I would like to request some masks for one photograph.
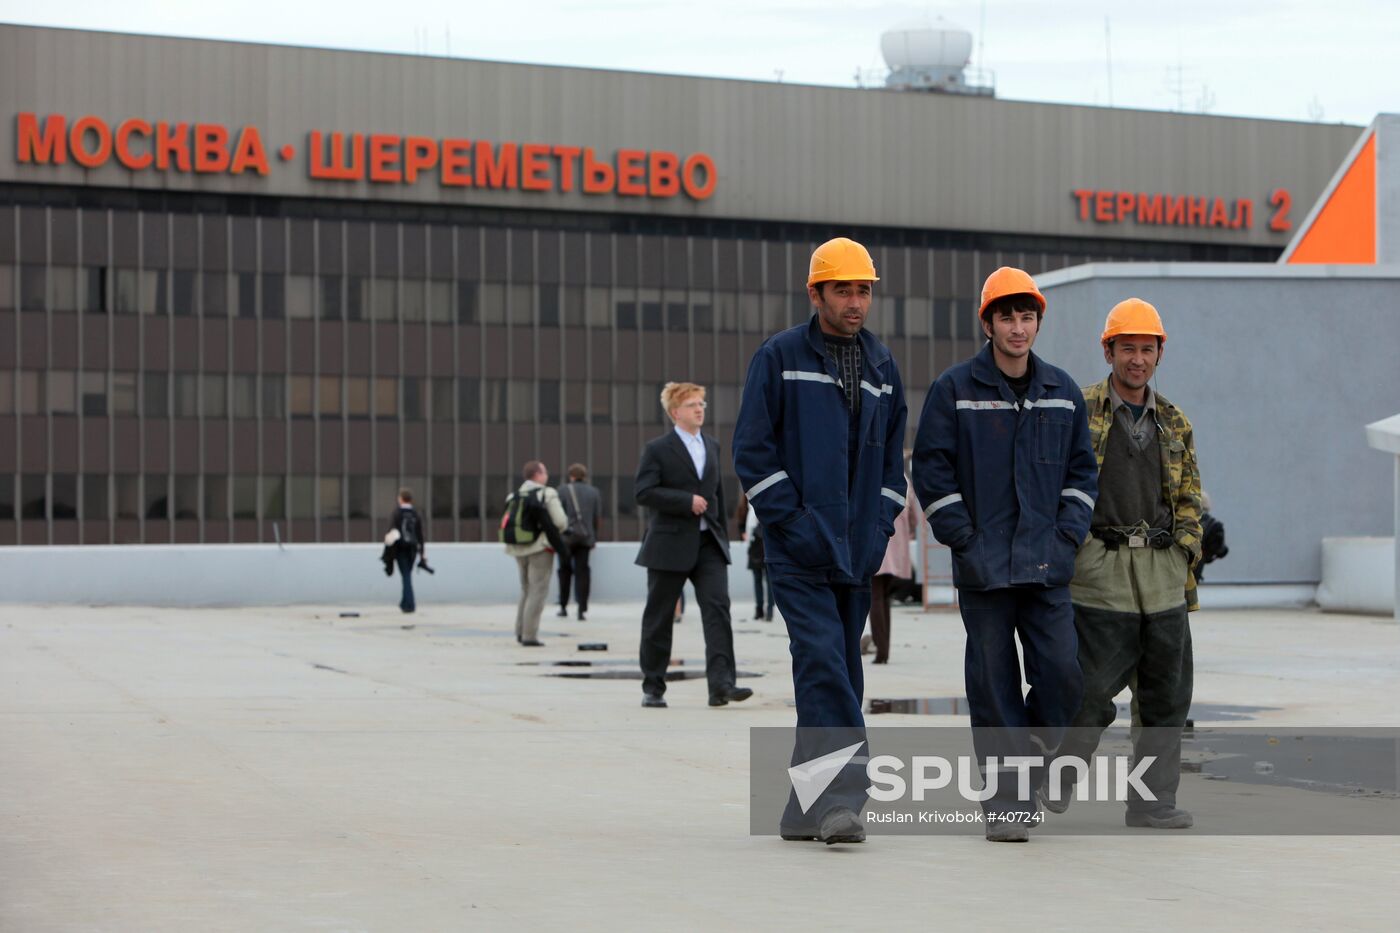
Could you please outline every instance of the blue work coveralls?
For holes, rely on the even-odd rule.
[[[880,565],[908,493],[902,459],[907,410],[898,369],[887,348],[864,328],[857,335],[862,357],[860,422],[854,446],[850,443],[850,415],[836,363],[827,354],[816,313],[810,321],[770,337],[756,351],[747,374],[733,441],[735,471],[764,530],[766,563],[774,598],[789,631],[799,736],[793,764],[864,739],[862,663],[859,642],[869,610],[871,577]],[[818,819],[829,806],[845,805],[859,813],[866,785],[863,762],[858,761],[830,787],[806,819]],[[792,801],[783,823],[790,826],[799,816]]]
[[[935,538],[952,550],[953,575],[966,632],[965,682],[977,757],[983,764],[989,756],[1028,755],[1049,758],[1077,711],[1083,688],[1069,588],[1078,548],[1087,536],[1097,491],[1097,469],[1082,393],[1067,373],[1031,354],[1032,378],[1024,400],[1019,402],[997,367],[988,342],[976,356],[945,371],[927,394],[916,437],[911,479]],[[984,803],[985,810],[1033,812],[1034,802],[1016,801],[1014,778],[1003,770],[996,797]],[[1030,691],[1023,697],[1021,672],[1013,639],[1020,639]],[[1043,776],[1043,770],[1032,769],[1032,788]]]

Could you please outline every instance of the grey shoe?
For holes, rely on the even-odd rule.
[[[1194,820],[1190,812],[1175,807],[1165,806],[1151,811],[1126,811],[1125,816],[1125,825],[1129,827],[1163,829],[1182,829],[1192,827]]]
[[[1030,836],[1027,824],[1019,822],[997,821],[987,821],[985,831],[985,837],[988,842],[1028,842]]]
[[[1073,798],[1073,787],[1061,787],[1059,799],[1051,799],[1047,792],[1047,788],[1043,786],[1036,790],[1037,800],[1050,813],[1061,814],[1067,811]]]
[[[834,807],[821,818],[818,834],[821,840],[828,845],[840,843],[864,843],[866,835],[864,827],[855,813],[847,807]]]

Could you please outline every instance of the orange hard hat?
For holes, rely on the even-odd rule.
[[[989,305],[998,299],[1014,295],[1025,294],[1032,296],[1038,302],[1042,314],[1046,309],[1048,303],[1030,275],[1023,270],[1011,267],[1002,266],[989,275],[982,288],[979,317],[983,316]]]
[[[878,281],[873,261],[867,249],[853,240],[839,236],[818,246],[811,256],[808,286],[827,281]]]
[[[1116,336],[1127,334],[1134,335],[1151,335],[1159,337],[1164,344],[1167,336],[1158,313],[1154,306],[1140,298],[1129,298],[1115,305],[1108,314],[1101,340],[1105,345]]]

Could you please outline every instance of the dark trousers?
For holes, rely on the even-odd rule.
[[[1193,655],[1186,604],[1178,608],[1148,615],[1074,606],[1080,663],[1084,673],[1085,688],[1082,705],[1060,750],[1062,755],[1090,759],[1104,729],[1115,721],[1117,710],[1114,699],[1136,674],[1134,693],[1142,728],[1134,730],[1134,760],[1152,756],[1156,759],[1146,770],[1141,781],[1158,800],[1146,802],[1131,790],[1127,808],[1138,812],[1175,805],[1180,778],[1181,732],[1189,713],[1193,687]]]
[[[874,663],[886,663],[889,657],[890,637],[890,585],[894,579],[893,574],[878,574],[872,578],[871,594],[870,624],[872,640],[875,647]]]
[[[676,606],[687,579],[692,583],[701,614],[706,656],[706,673],[710,695],[721,694],[734,686],[736,677],[728,586],[728,564],[719,545],[707,531],[703,536],[695,566],[689,571],[648,570],[648,594],[643,613],[640,655],[644,692],[659,696],[665,694],[667,669],[670,659]]]
[[[798,731],[791,763],[795,766],[865,740],[863,712],[863,669],[859,642],[870,607],[870,587],[832,583],[823,577],[808,575],[795,568],[769,564],[767,569],[775,601],[789,632]],[[782,824],[786,831],[802,831],[818,824],[823,813],[835,806],[845,806],[860,814],[866,800],[866,748],[862,748],[806,814],[802,813],[795,794],[790,796]]]
[[[760,567],[751,571],[753,576],[755,593],[756,617],[772,620],[774,607],[771,583],[765,569]],[[765,589],[767,595],[765,600]]]
[[[568,605],[571,581],[575,589],[575,599],[580,613],[587,612],[591,581],[591,574],[589,562],[592,547],[571,548],[571,556],[567,559],[561,554],[559,558],[558,573],[560,602],[561,608],[566,609]]]
[[[400,605],[401,610],[405,612],[415,612],[416,606],[412,582],[412,574],[417,553],[416,549],[398,548],[395,553],[395,559],[402,582],[402,593]]]
[[[1076,634],[1068,587],[1018,587],[985,591],[958,589],[959,604],[967,635],[965,662],[965,684],[978,764],[984,768],[989,757],[1038,756],[1047,762],[1063,739],[1064,731],[1078,711],[1084,687],[1078,660]],[[1015,768],[1005,768],[998,773],[996,795],[982,804],[987,812],[1034,812],[1034,800],[1019,800]],[[1022,696],[1022,673],[1015,648],[1018,637],[1025,664],[1024,679],[1031,689]],[[1046,767],[1031,768],[1031,789],[1043,783]]]

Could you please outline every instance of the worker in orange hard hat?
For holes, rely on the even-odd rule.
[[[1065,757],[1089,760],[1104,729],[1116,719],[1115,695],[1132,683],[1139,729],[1134,729],[1134,759],[1155,759],[1142,778],[1155,801],[1132,794],[1127,802],[1127,826],[1182,829],[1193,824],[1192,814],[1175,806],[1180,770],[1180,739],[1192,696],[1192,652],[1188,612],[1196,608],[1195,580],[1190,571],[1201,555],[1201,488],[1190,420],[1151,385],[1168,337],[1156,308],[1140,298],[1128,298],[1110,310],[1100,339],[1109,377],[1084,389],[1090,435],[1099,467],[1099,493],[1092,516],[1089,539],[1080,550],[1070,589],[1085,687],[1081,708],[1060,750]],[[1071,778],[1046,786],[1045,806],[1056,813],[1068,807],[1073,788],[1073,771],[1056,771]]]
[[[1097,493],[1096,470],[1083,397],[1069,375],[1031,352],[1048,304],[1026,271],[1002,266],[987,278],[980,297],[979,320],[987,343],[975,357],[942,373],[926,397],[915,444],[912,482],[935,538],[951,549],[954,581],[966,634],[965,682],[978,762],[1044,755],[1057,746],[1080,704],[1082,686],[1068,585],[1079,545],[1087,535]],[[986,772],[988,799],[983,801],[986,837],[992,841],[1025,841],[1039,811],[1030,789],[1044,782],[1045,768],[1033,766],[1025,794],[1015,770]],[[1025,659],[1024,680],[1032,688],[1024,698],[1016,645],[1018,636]]]
[[[769,337],[754,354],[747,375],[733,442],[735,470],[765,532],[765,562],[774,598],[789,631],[799,739],[791,760],[795,766],[864,742],[861,636],[871,604],[871,578],[879,568],[907,495],[902,453],[907,412],[899,371],[889,350],[865,327],[878,277],[869,250],[846,237],[822,243],[812,254],[806,292],[814,312],[808,322]],[[860,818],[868,789],[863,753],[848,754],[840,774],[814,799],[792,796],[778,826],[784,839],[859,843],[866,836]]]

